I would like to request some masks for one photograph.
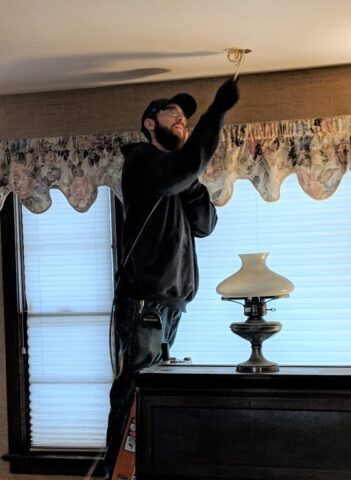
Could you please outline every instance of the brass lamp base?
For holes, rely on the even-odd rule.
[[[268,322],[261,318],[260,320],[243,322],[238,322],[230,324],[230,328],[234,333],[251,342],[251,346],[252,350],[250,358],[248,360],[237,365],[236,370],[243,373],[256,373],[275,372],[279,371],[279,367],[277,363],[267,360],[262,353],[262,343],[263,341],[281,330],[282,326],[279,322]]]
[[[267,360],[262,353],[262,342],[281,330],[282,326],[280,322],[274,322],[266,321],[263,317],[267,311],[267,302],[278,297],[244,297],[239,299],[245,300],[244,307],[244,314],[249,318],[244,322],[236,322],[229,325],[232,332],[249,341],[252,349],[250,358],[245,362],[238,364],[236,368],[237,372],[250,373],[254,373],[275,372],[279,371],[279,367],[277,363]],[[238,298],[222,297],[223,300],[227,300],[237,302]]]

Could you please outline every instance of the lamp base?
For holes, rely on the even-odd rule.
[[[279,371],[279,367],[277,363],[271,363],[267,362],[267,365],[253,365],[248,361],[237,365],[236,370],[237,371],[243,373],[270,373],[277,372]]]
[[[256,373],[275,372],[279,371],[279,367],[277,363],[267,360],[262,353],[262,343],[263,341],[281,330],[282,326],[279,322],[267,322],[261,318],[255,321],[240,322],[232,323],[229,328],[236,334],[245,339],[250,341],[252,350],[250,358],[246,361],[237,365],[236,370],[243,373]]]

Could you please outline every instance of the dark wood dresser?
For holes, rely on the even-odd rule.
[[[281,367],[280,372],[265,374],[249,374],[237,373],[234,366],[176,364],[158,366],[144,370],[138,375],[137,452],[137,480],[235,479],[242,480],[351,480],[351,367]]]

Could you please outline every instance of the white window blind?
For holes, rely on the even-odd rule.
[[[247,179],[235,182],[235,192],[229,204],[217,209],[219,219],[216,229],[210,237],[196,241],[200,271],[200,286],[198,294],[182,318],[172,355],[181,358],[189,355],[196,363],[220,363],[235,364],[246,360],[250,353],[250,344],[230,331],[229,326],[231,322],[247,320],[240,305],[222,300],[215,290],[218,283],[238,270],[241,264],[238,253],[270,252],[266,263],[272,270],[290,279],[296,286],[290,297],[270,302],[267,308],[276,308],[275,312],[268,312],[265,319],[282,322],[282,331],[264,342],[263,350],[266,357],[283,365],[351,365],[351,312],[350,308],[351,282],[351,175],[346,175],[335,194],[327,200],[317,201],[304,194],[295,175],[291,175],[283,182],[280,201],[272,203],[264,202]]]
[[[249,343],[233,334],[228,327],[232,321],[245,321],[242,306],[222,300],[215,290],[217,284],[240,267],[239,253],[269,252],[267,265],[295,283],[295,289],[289,297],[271,302],[269,306],[276,308],[276,312],[268,312],[266,319],[280,321],[283,327],[281,332],[264,342],[264,352],[267,357],[282,364],[331,365],[351,364],[351,315],[349,307],[351,288],[351,177],[346,175],[336,193],[328,200],[316,201],[304,194],[292,174],[282,184],[281,199],[274,203],[264,202],[248,181],[236,181],[234,196],[228,205],[217,209],[219,220],[214,234],[197,242],[200,271],[200,286],[198,294],[182,318],[172,355],[179,357],[191,356],[194,362],[232,364],[247,360],[250,352]],[[26,293],[29,315],[30,410],[31,410],[32,447],[95,448],[104,446],[108,409],[108,395],[112,378],[108,348],[108,323],[113,291],[113,270],[111,254],[111,215],[108,189],[100,188],[97,201],[86,214],[76,213],[59,191],[52,191],[53,205],[45,214],[36,215],[23,208]]]
[[[113,293],[113,266],[111,244],[111,217],[109,188],[100,187],[97,199],[89,211],[83,214],[76,212],[58,190],[51,190],[52,206],[46,213],[36,215],[22,208],[24,247],[25,286],[28,309],[28,343],[30,390],[31,447],[65,447],[94,448],[104,446],[109,404],[108,396],[112,378],[108,341],[109,319]]]

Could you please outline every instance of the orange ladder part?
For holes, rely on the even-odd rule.
[[[133,402],[124,432],[123,438],[112,478],[112,480],[135,480],[135,462],[136,440],[136,398],[135,396]],[[169,348],[168,343],[162,343],[161,346],[162,357],[163,363],[170,363]],[[190,357],[188,359],[184,359],[185,363],[192,363]]]
[[[135,480],[135,461],[136,439],[136,399],[134,399],[124,432],[123,438],[117,459],[113,475],[112,480]]]

